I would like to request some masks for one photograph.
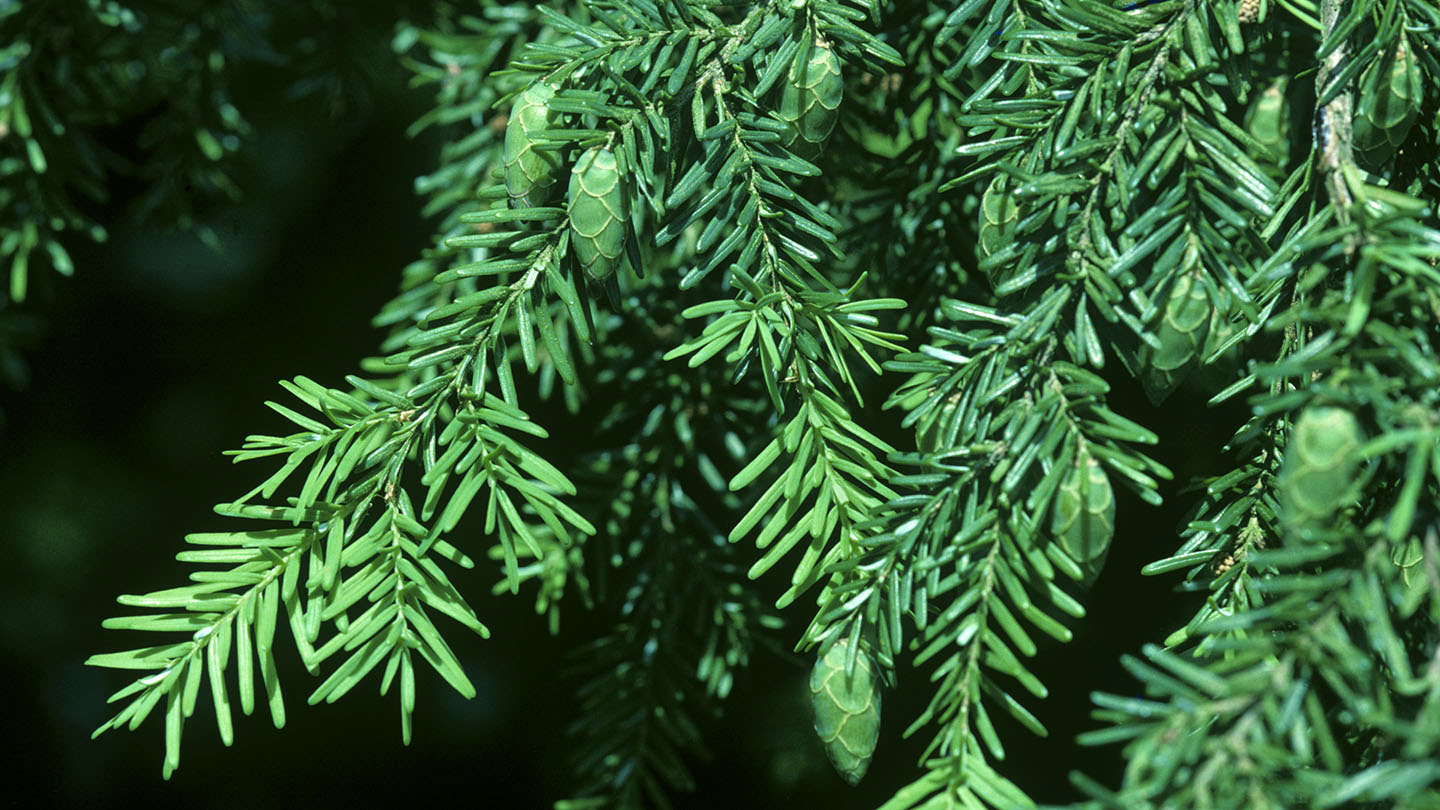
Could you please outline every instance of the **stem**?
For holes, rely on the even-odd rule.
[[[1343,167],[1353,166],[1352,123],[1352,100],[1349,90],[1339,93],[1325,105],[1316,109],[1316,131],[1319,142],[1321,167],[1325,174],[1325,185],[1340,222],[1344,225],[1349,219],[1349,209],[1353,201],[1344,178]],[[1339,71],[1347,56],[1347,43],[1342,43],[1330,52],[1319,66],[1316,86],[1318,95],[1324,97],[1333,76]],[[1320,15],[1323,43],[1329,40],[1339,20],[1342,0],[1321,0]],[[1347,247],[1347,252],[1354,251],[1353,239]]]

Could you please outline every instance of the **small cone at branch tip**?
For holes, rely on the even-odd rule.
[[[1205,388],[1212,390],[1220,390],[1234,382],[1240,369],[1244,343],[1243,339],[1241,342],[1230,346],[1223,354],[1206,364],[1199,366],[1196,372]],[[1224,309],[1216,308],[1211,318],[1210,326],[1205,346],[1201,354],[1202,362],[1244,328],[1242,322],[1233,319]]]
[[[506,127],[502,156],[506,190],[512,208],[536,207],[544,205],[555,182],[559,163],[558,152],[538,149],[537,143],[542,134],[555,122],[556,115],[549,105],[555,94],[554,88],[542,82],[536,82],[519,95],[513,106]]]
[[[1287,441],[1278,483],[1283,524],[1292,532],[1322,526],[1344,503],[1351,495],[1359,460],[1357,452],[1366,439],[1356,417],[1347,409],[1331,406],[1311,406],[1304,410],[1294,424]]]
[[[847,675],[845,665],[851,642],[848,637],[836,641],[824,655],[818,656],[811,674],[810,686],[815,731],[825,748],[827,755],[837,772],[847,783],[854,785],[860,782],[868,768],[876,748],[880,726],[881,693],[874,662],[863,646],[856,652],[853,671]]]
[[[802,49],[790,71],[787,80],[782,86],[778,116],[789,124],[788,130],[782,137],[782,144],[800,157],[808,159],[818,156],[833,131],[843,97],[844,86],[839,60],[829,43],[819,38],[808,51]]]
[[[1026,213],[1008,185],[1008,177],[1001,173],[993,178],[982,195],[979,211],[978,247],[980,256],[986,258],[1001,251],[1013,241],[1015,228],[1022,214]],[[1018,286],[1014,285],[1019,277],[1020,262],[1008,261],[998,265],[986,268],[984,272],[993,289],[999,292],[1005,287],[1005,294],[1012,294],[1029,285],[1033,278]]]
[[[1352,136],[1357,162],[1370,171],[1380,172],[1403,143],[1417,118],[1424,93],[1424,82],[1419,62],[1403,33],[1392,58],[1377,57],[1361,75],[1354,105]]]
[[[616,157],[611,150],[601,147],[593,147],[581,155],[573,167],[568,191],[569,217],[572,244],[578,261],[588,276],[598,281],[609,277],[618,265],[624,250],[626,235],[626,204]]]
[[[983,256],[989,256],[1001,250],[1006,244],[1020,213],[1019,206],[1012,194],[1008,193],[1006,186],[1007,177],[1002,173],[995,176],[990,182],[982,196],[980,208],[979,246]]]
[[[1181,276],[1176,282],[1167,300],[1162,319],[1154,333],[1161,346],[1157,350],[1146,343],[1140,351],[1142,385],[1152,403],[1158,405],[1179,387],[1203,353],[1215,308],[1201,279],[1199,270]]]
[[[1266,88],[1255,96],[1247,110],[1244,118],[1245,130],[1270,153],[1265,156],[1281,167],[1288,166],[1290,159],[1290,140],[1291,128],[1286,93],[1290,80],[1289,76],[1281,76],[1272,81]],[[1258,150],[1252,150],[1252,157],[1259,157]]]
[[[1062,549],[1086,570],[1088,579],[1092,580],[1104,563],[1114,531],[1116,506],[1112,489],[1101,463],[1082,449],[1075,465],[1058,488],[1052,506],[1051,533]]]

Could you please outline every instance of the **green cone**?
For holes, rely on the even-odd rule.
[[[1244,342],[1232,346],[1223,354],[1208,365],[1202,365],[1196,370],[1202,384],[1207,390],[1216,391],[1222,389],[1235,381],[1241,366]],[[1237,333],[1244,329],[1244,324],[1237,320],[1232,320],[1228,313],[1217,308],[1211,317],[1209,333],[1202,354],[1202,359],[1210,356],[1222,345]]]
[[[1268,150],[1268,155],[1258,154],[1258,150],[1251,150],[1251,156],[1282,168],[1289,165],[1290,153],[1290,121],[1287,110],[1286,92],[1290,80],[1288,76],[1281,76],[1273,81],[1266,89],[1256,95],[1246,113],[1244,120],[1246,131]]]
[[[822,657],[817,658],[810,680],[815,731],[824,745],[831,763],[842,778],[852,786],[864,778],[877,744],[880,725],[881,694],[872,659],[863,648],[857,652],[853,672],[847,677],[844,669],[850,643],[849,637],[838,640]]]
[[[789,74],[788,81],[783,85],[778,116],[790,125],[782,141],[786,147],[799,156],[808,159],[817,156],[830,136],[836,122],[844,88],[839,61],[829,43],[819,39],[809,51],[808,58],[801,52]]]
[[[613,273],[623,253],[626,234],[626,208],[616,156],[609,149],[593,147],[581,155],[572,170],[568,194],[571,241],[581,266],[592,279],[601,280]]]
[[[1113,534],[1116,507],[1112,489],[1107,477],[1099,462],[1082,449],[1075,465],[1057,490],[1052,507],[1051,533],[1064,551],[1087,571],[1087,580],[1092,581],[1103,566]]]
[[[502,155],[506,188],[512,208],[538,207],[545,204],[550,189],[556,181],[555,175],[559,165],[558,152],[536,149],[537,138],[555,121],[555,113],[547,106],[555,93],[553,87],[538,81],[520,94],[513,107],[506,128],[504,147]]]
[[[1358,463],[1358,450],[1365,438],[1356,418],[1347,409],[1326,406],[1306,408],[1295,423],[1288,439],[1278,483],[1283,524],[1292,531],[1322,526],[1350,495]]]
[[[1019,207],[1014,198],[1006,189],[1006,174],[997,174],[991,181],[982,196],[980,210],[979,245],[982,255],[988,256],[998,251],[1008,243],[1009,237],[1019,216]]]
[[[1214,308],[1198,270],[1181,275],[1168,296],[1162,319],[1156,330],[1156,336],[1161,345],[1158,350],[1144,344],[1140,353],[1142,385],[1152,403],[1159,405],[1179,386],[1200,356],[1207,339]]]
[[[991,181],[981,199],[978,238],[979,251],[982,258],[997,253],[1013,241],[1016,225],[1022,213],[1021,207],[1007,186],[1008,177],[998,173]],[[997,293],[1015,279],[1016,262],[1007,262],[1003,265],[986,269],[986,276]],[[1027,285],[1022,285],[1014,289],[1006,289],[1005,294],[1013,293]]]
[[[1419,64],[1403,34],[1392,60],[1378,59],[1367,68],[1360,79],[1353,120],[1353,140],[1357,162],[1370,171],[1381,172],[1407,136],[1418,115],[1424,92],[1423,79]]]

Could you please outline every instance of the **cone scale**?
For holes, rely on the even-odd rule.
[[[846,674],[845,664],[851,642],[849,638],[842,638],[832,645],[824,655],[817,658],[810,680],[814,727],[835,770],[849,784],[856,785],[867,771],[877,744],[880,725],[881,694],[873,660],[863,648],[857,652],[852,673]]]
[[[782,140],[786,148],[803,158],[813,158],[822,151],[834,128],[843,96],[844,85],[839,60],[828,42],[818,39],[808,51],[802,50],[782,89],[778,116],[790,125]]]
[[[513,107],[506,128],[502,157],[506,190],[512,208],[522,208],[544,206],[551,188],[555,183],[559,160],[556,152],[538,149],[537,142],[547,128],[554,124],[555,115],[548,105],[555,94],[553,87],[538,81],[520,94]]]

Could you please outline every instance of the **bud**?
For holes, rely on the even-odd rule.
[[[790,125],[782,141],[786,148],[803,158],[809,159],[818,155],[831,134],[836,122],[844,88],[839,61],[828,42],[817,39],[807,56],[804,51],[799,54],[781,91],[779,117]]]
[[[836,641],[824,655],[817,658],[810,680],[815,731],[824,745],[831,763],[842,778],[851,785],[858,784],[868,768],[877,744],[880,725],[881,696],[872,659],[863,647],[857,652],[852,673],[846,676],[845,663],[851,642],[847,636]]]
[[[502,155],[506,188],[512,208],[544,206],[550,189],[555,184],[555,174],[559,164],[558,154],[554,151],[537,149],[536,144],[540,136],[555,121],[555,113],[547,106],[556,93],[552,87],[542,82],[536,82],[520,94],[513,107],[506,127],[504,147]]]
[[[572,170],[568,194],[571,241],[580,264],[590,278],[601,280],[609,276],[616,268],[623,252],[626,235],[626,206],[615,154],[607,148],[593,147],[581,155]]]

